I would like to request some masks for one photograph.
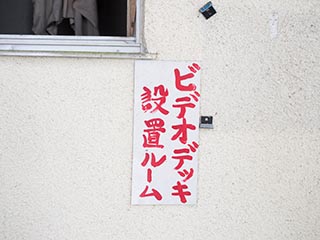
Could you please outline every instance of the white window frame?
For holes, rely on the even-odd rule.
[[[142,0],[136,0],[136,11],[135,32],[135,36],[131,37],[84,36],[65,36],[31,35],[0,34],[0,55],[27,56],[51,56],[74,57],[114,57],[119,58],[136,57],[140,58],[144,51],[142,44]]]

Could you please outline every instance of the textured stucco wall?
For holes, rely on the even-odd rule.
[[[213,1],[219,14],[206,21],[197,11],[207,1],[161,1],[147,0],[145,6],[145,39],[149,52],[158,54],[158,60],[198,60],[203,68],[201,83],[202,94],[201,111],[202,115],[214,115],[215,130],[200,130],[200,154],[198,192],[199,197],[197,206],[150,206],[146,207],[130,206],[132,146],[133,76],[134,60],[77,59],[17,57],[0,57],[0,239],[60,239],[174,239],[204,239],[233,240],[237,239],[316,240],[320,239],[320,52],[319,48],[320,26],[320,4],[319,0],[297,1]],[[271,29],[269,20],[272,15],[278,16],[278,35]]]

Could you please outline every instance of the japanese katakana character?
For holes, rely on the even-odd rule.
[[[166,155],[164,155],[159,159],[161,160],[156,161],[155,155],[153,152],[151,155],[151,166],[155,168],[163,164],[166,159]],[[140,164],[144,167],[146,166],[150,159],[150,155],[149,153],[145,153],[145,157],[143,162]],[[147,173],[147,181],[150,183],[152,180],[152,169],[150,168],[148,168]]]
[[[181,168],[186,160],[191,161],[193,160],[193,157],[190,155],[188,155],[190,152],[191,149],[191,152],[196,152],[196,151],[199,146],[196,142],[192,142],[192,146],[191,144],[188,144],[189,148],[190,149],[186,148],[176,149],[172,152],[177,155],[172,156],[172,159],[176,159],[180,161],[179,162],[174,169],[177,170]],[[178,155],[180,154],[185,154],[183,155]]]
[[[186,196],[190,196],[191,194],[191,192],[187,191],[183,191],[189,188],[188,187],[188,186],[184,184],[183,186],[179,181],[178,181],[176,186],[173,186],[172,188],[177,191],[170,194],[174,196],[179,196],[182,203],[186,203],[187,201]]]
[[[193,160],[193,157],[190,155],[180,155],[178,156],[172,156],[172,159],[176,159],[180,161],[179,162],[175,168],[173,169],[177,170],[181,168],[186,160],[191,161]],[[174,153],[177,154],[177,150],[174,150]]]
[[[184,144],[186,144],[187,140],[188,140],[187,131],[188,129],[193,130],[197,129],[196,128],[193,124],[187,124],[186,120],[184,117],[183,120],[182,124],[172,126],[173,129],[177,130],[177,132],[176,134],[172,136],[171,140],[175,140],[179,137],[180,142]]]
[[[164,160],[165,162],[167,156],[165,155],[164,155],[159,159],[161,160],[156,161],[156,158],[154,153],[151,153],[151,164],[153,167],[157,167],[164,163]],[[146,166],[146,165],[150,159],[150,155],[149,153],[145,153],[145,157],[143,162],[141,164],[142,166]]]
[[[181,177],[185,177],[187,178],[183,179],[183,182],[185,182],[191,178],[193,175],[194,171],[193,167],[192,169],[191,167],[189,171],[185,169],[182,171],[178,171],[178,173]]]
[[[173,104],[172,106],[175,108],[180,108],[180,112],[178,116],[176,117],[179,118],[183,118],[185,117],[186,109],[187,108],[195,108],[196,105],[192,103],[190,103],[191,99],[190,97],[180,97],[182,98],[177,98],[176,101],[178,104]],[[182,103],[183,102],[185,103]]]
[[[152,188],[150,193],[147,193],[147,192],[149,188],[149,186],[146,186],[142,193],[140,195],[141,198],[146,197],[155,197],[159,202],[162,198],[162,196],[156,189]]]
[[[176,68],[175,70],[174,68],[175,80],[175,85],[178,90],[183,91],[192,91],[196,90],[196,85],[192,83],[191,83],[188,85],[182,85],[182,81],[192,78],[193,78],[195,73],[200,70],[200,66],[195,63],[191,65],[193,66],[188,66],[188,67],[191,72],[187,74],[183,75],[180,74],[180,70]]]

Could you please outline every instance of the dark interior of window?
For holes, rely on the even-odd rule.
[[[0,0],[0,34],[33,34],[32,30],[33,12],[32,0]],[[99,27],[100,36],[127,36],[127,0],[97,0]],[[58,35],[74,35],[74,31],[69,24],[69,22],[66,18],[58,27]]]

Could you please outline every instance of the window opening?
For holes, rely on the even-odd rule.
[[[92,0],[95,1],[98,26],[98,30],[99,34],[76,34],[74,24],[67,18],[63,18],[58,25],[54,35],[66,35],[109,36],[129,37],[134,36],[135,15],[136,7],[135,8],[136,0]],[[34,35],[32,28],[35,27],[33,23],[34,15],[34,7],[33,2],[46,2],[46,0],[0,0],[0,34],[11,34]],[[47,2],[55,2],[70,3],[74,5],[77,0],[47,0]],[[82,1],[86,3],[91,1],[85,0]]]

